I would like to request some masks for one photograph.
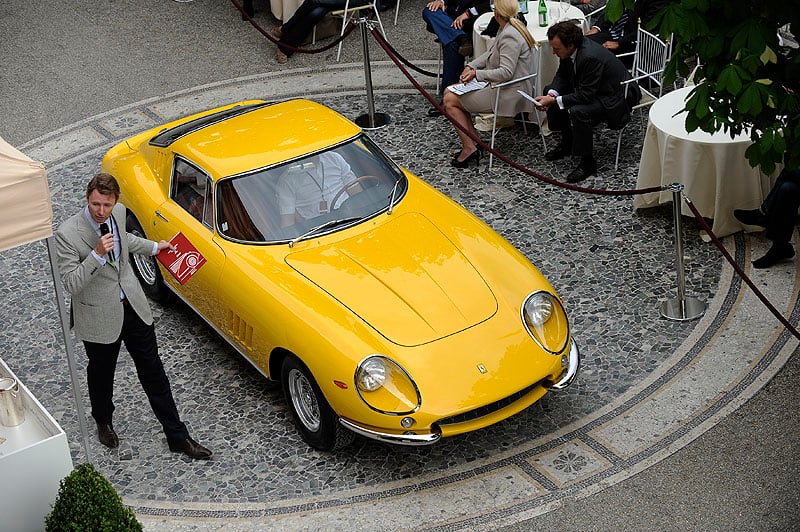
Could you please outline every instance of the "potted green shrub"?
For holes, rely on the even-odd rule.
[[[59,490],[51,512],[45,518],[45,531],[86,531],[91,530],[142,531],[142,526],[137,520],[132,509],[124,506],[120,497],[108,480],[89,463],[77,465],[68,476],[61,480]]]

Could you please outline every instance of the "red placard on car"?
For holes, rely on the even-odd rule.
[[[205,257],[201,254],[180,231],[169,242],[174,246],[175,250],[165,249],[159,252],[156,256],[159,261],[164,265],[181,285],[185,284],[197,271],[206,261]]]

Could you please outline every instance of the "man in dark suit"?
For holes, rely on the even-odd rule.
[[[641,94],[635,82],[630,84],[626,101],[625,89],[621,82],[630,78],[630,74],[622,63],[609,51],[598,44],[584,37],[579,27],[572,22],[566,21],[550,26],[547,34],[553,53],[560,58],[559,68],[551,84],[545,87],[543,96],[537,96],[536,100],[546,109],[550,130],[562,132],[561,142],[544,156],[549,161],[558,160],[570,154],[580,156],[580,163],[566,178],[571,183],[582,181],[596,172],[596,162],[593,156],[593,129],[599,122],[606,122],[612,130],[622,128],[630,119],[631,106],[640,99]]]
[[[633,10],[625,9],[618,21],[612,23],[601,16],[597,24],[592,26],[585,34],[588,38],[617,54],[625,53],[634,51],[637,37],[637,31],[639,20],[644,28],[668,2],[668,0],[636,0]],[[624,58],[632,63],[632,58]]]
[[[480,15],[490,10],[490,0],[432,0],[426,4],[422,16],[428,31],[433,33],[437,36],[442,48],[442,76],[439,94],[440,102],[447,86],[458,83],[460,75],[464,69],[465,57],[472,55],[472,32],[475,19]],[[428,112],[429,116],[437,116],[441,113],[433,106]]]
[[[124,343],[134,362],[139,379],[157,418],[162,425],[170,451],[183,453],[194,459],[209,459],[213,453],[191,438],[185,425],[180,419],[172,394],[169,381],[159,356],[151,311],[143,291],[132,270],[129,253],[151,256],[173,246],[165,241],[155,242],[126,233],[126,208],[118,202],[120,188],[114,176],[102,173],[91,178],[86,191],[87,206],[61,224],[56,233],[57,260],[63,284],[71,295],[71,310],[76,336],[83,341],[88,360],[87,377],[92,414],[97,424],[99,442],[110,448],[118,447],[119,440],[112,424],[114,375],[120,347]]]

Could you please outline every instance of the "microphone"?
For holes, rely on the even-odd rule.
[[[104,222],[100,224],[100,229],[101,235],[105,235],[110,233],[109,227],[107,223]],[[106,256],[108,261],[112,263],[116,262],[115,254],[113,249],[107,252]]]

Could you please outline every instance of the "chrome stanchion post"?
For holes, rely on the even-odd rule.
[[[391,122],[391,116],[386,113],[375,113],[373,92],[367,33],[367,28],[372,22],[363,16],[356,21],[360,26],[364,62],[364,66],[366,89],[368,108],[368,113],[360,116],[356,118],[355,123],[364,129],[378,129],[387,125]]]
[[[677,297],[662,302],[661,309],[661,315],[668,319],[678,321],[689,321],[702,316],[706,307],[705,303],[697,298],[685,295],[685,281],[682,220],[681,216],[681,195],[685,185],[678,183],[672,183],[668,188],[673,194],[674,237],[676,256],[677,286]]]

